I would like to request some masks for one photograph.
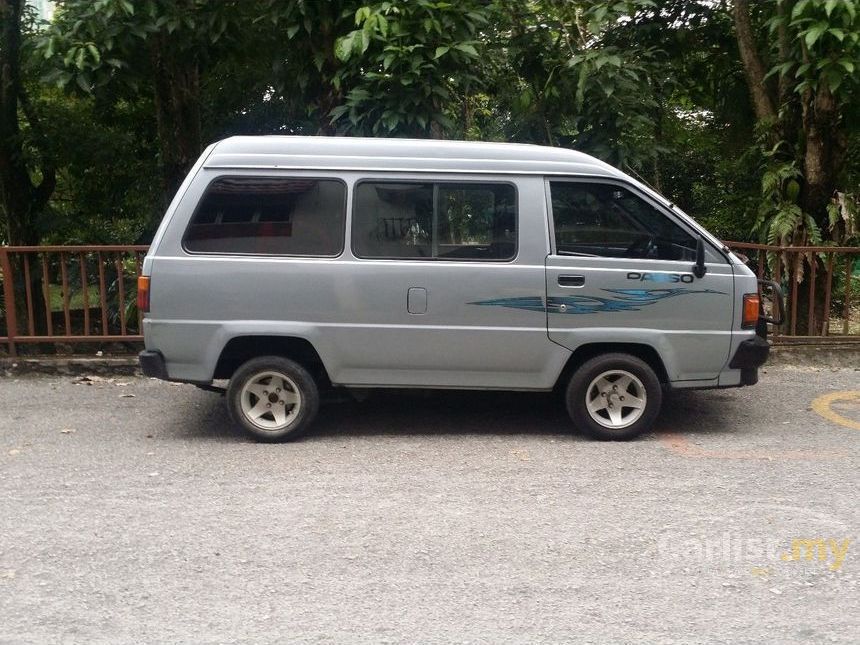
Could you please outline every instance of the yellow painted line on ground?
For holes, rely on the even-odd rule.
[[[816,451],[802,450],[780,451],[742,450],[707,450],[691,444],[683,434],[669,431],[659,434],[660,441],[669,452],[684,457],[698,459],[741,459],[764,460],[821,460],[836,459],[846,456],[845,451]],[[844,416],[833,410],[832,405],[840,403],[857,404],[860,411],[860,390],[831,392],[818,397],[811,403],[811,408],[822,417],[839,425],[860,431],[860,422]]]
[[[818,397],[812,402],[811,406],[814,411],[824,418],[834,423],[856,430],[860,430],[860,421],[853,420],[838,413],[831,408],[833,404],[839,402],[848,402],[860,404],[860,391],[842,391],[832,392]]]

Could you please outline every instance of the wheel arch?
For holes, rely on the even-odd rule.
[[[291,359],[309,371],[319,384],[331,384],[327,370],[318,351],[308,339],[296,336],[291,336],[256,334],[234,336],[225,344],[220,353],[214,371],[213,379],[229,379],[239,366],[253,358],[264,356],[280,356]]]
[[[659,352],[652,346],[644,343],[602,342],[594,342],[580,345],[569,357],[556,382],[556,387],[565,387],[572,374],[583,364],[590,359],[603,354],[614,353],[625,353],[636,357],[642,360],[652,368],[661,384],[667,384],[669,380],[668,373]]]

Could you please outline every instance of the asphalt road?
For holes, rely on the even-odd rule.
[[[342,402],[324,406],[314,434],[294,444],[258,445],[231,430],[221,397],[192,388],[133,378],[76,385],[71,377],[0,378],[0,642],[580,642],[773,642],[856,643],[860,638],[860,503],[860,371],[771,367],[754,388],[671,394],[653,435],[631,443],[597,443],[572,433],[559,401],[550,395],[380,392],[362,403]]]

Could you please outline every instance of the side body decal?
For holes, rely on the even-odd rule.
[[[493,306],[534,311],[573,314],[588,314],[625,311],[639,311],[644,307],[675,296],[698,294],[726,294],[723,292],[709,289],[697,290],[678,288],[670,289],[601,289],[610,295],[604,297],[580,295],[562,296],[549,296],[544,304],[544,299],[538,296],[517,297],[485,300],[468,303],[480,306]],[[564,310],[559,310],[562,305],[566,306]]]

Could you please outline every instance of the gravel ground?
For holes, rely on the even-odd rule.
[[[856,643],[860,637],[860,503],[860,370],[771,367],[756,388],[669,394],[655,434],[630,443],[597,443],[572,433],[559,400],[552,395],[445,392],[378,392],[363,402],[340,401],[324,406],[313,434],[294,444],[262,445],[248,441],[229,426],[222,397],[193,388],[126,376],[85,385],[65,376],[0,380],[0,642],[582,642],[773,642]]]

